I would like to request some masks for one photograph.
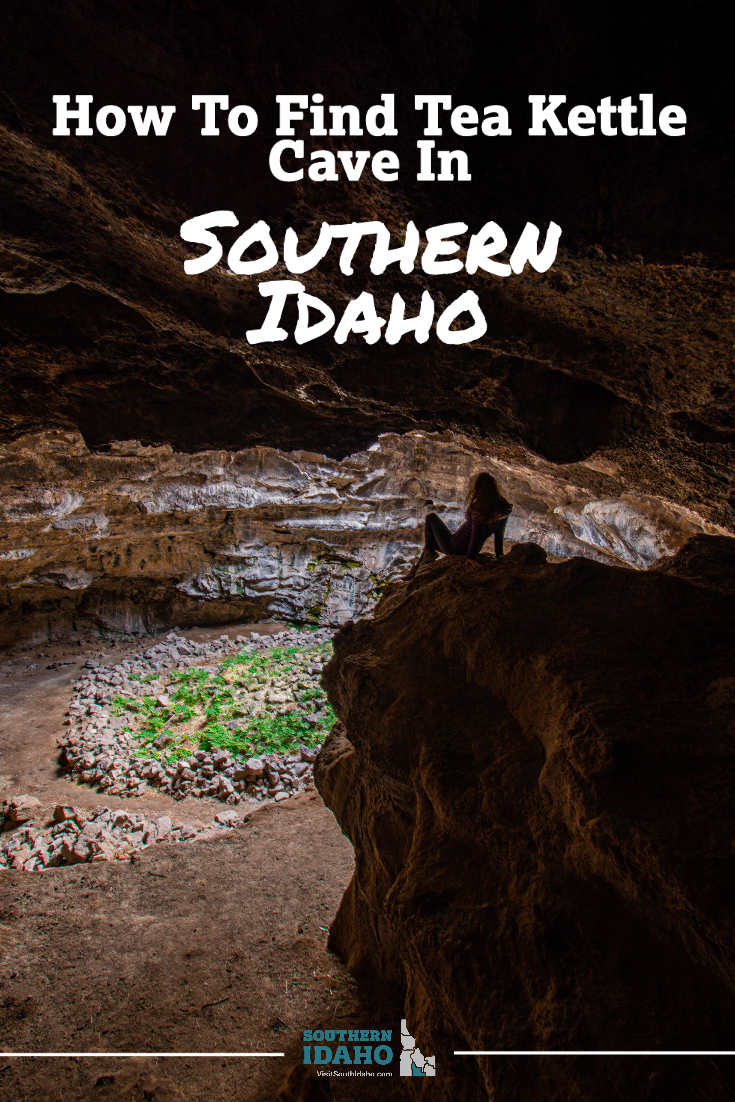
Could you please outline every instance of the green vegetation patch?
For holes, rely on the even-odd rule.
[[[129,722],[125,730],[133,736],[147,755],[170,764],[196,750],[225,749],[233,756],[246,758],[264,753],[286,753],[297,750],[301,744],[311,747],[321,744],[336,718],[321,687],[319,673],[309,672],[332,656],[331,643],[315,645],[274,648],[249,654],[246,648],[222,661],[217,667],[195,666],[172,672],[159,695],[134,698],[117,695],[113,702],[115,714],[125,715]]]

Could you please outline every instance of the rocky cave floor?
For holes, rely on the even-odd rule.
[[[174,812],[175,818],[185,824],[212,818],[224,808],[218,799],[189,797],[175,802],[147,789],[145,795],[134,800],[108,795],[103,800],[96,788],[74,783],[69,771],[61,766],[61,752],[57,743],[68,734],[64,721],[73,692],[72,685],[82,675],[89,660],[110,666],[116,665],[145,646],[152,647],[165,640],[167,632],[141,641],[120,639],[111,634],[104,638],[82,635],[58,642],[8,648],[0,661],[0,752],[2,764],[0,792],[6,800],[23,793],[35,796],[46,807],[69,804],[90,810],[102,802],[113,808],[131,809],[147,818]],[[196,642],[210,642],[225,634],[230,638],[255,630],[265,635],[282,631],[286,624],[243,624],[220,628],[198,628],[182,633]]]
[[[300,1030],[318,1023],[361,1024],[374,1018],[377,993],[360,987],[326,947],[327,929],[353,871],[353,851],[312,785],[288,800],[257,807],[238,827],[182,845],[157,844],[132,859],[50,868],[39,875],[10,869],[0,871],[3,895],[0,931],[0,1044],[6,1052],[192,1052],[284,1051],[285,1059],[194,1058],[154,1059],[0,1057],[0,1100],[121,1099],[276,1099],[290,1067],[298,1060]],[[141,643],[82,638],[15,649],[3,655],[0,692],[3,797],[34,795],[45,808],[68,804],[88,813],[100,803],[152,819],[167,815],[182,826],[199,826],[227,808],[218,798],[186,796],[178,801],[149,789],[140,797],[102,796],[94,788],[77,784],[61,763],[60,740],[73,683],[89,660],[115,665]],[[186,636],[201,643],[221,637],[223,628],[186,631]],[[379,1097],[401,1097],[398,1079],[379,1085]],[[350,1090],[332,1081],[332,1098],[351,1097]],[[231,639],[255,625],[235,625],[226,630]],[[262,634],[279,632],[284,624],[257,625]],[[361,1097],[372,1098],[371,1085],[362,1083]]]
[[[90,810],[72,805],[44,808],[38,797],[27,794],[6,798],[0,810],[7,839],[0,844],[0,865],[30,872],[88,861],[129,858],[151,844],[185,841],[240,824],[263,801],[283,802],[311,785],[313,763],[334,717],[318,684],[323,664],[332,654],[331,630],[290,628],[264,634],[258,632],[198,642],[174,631],[152,647],[140,648],[113,665],[88,659],[73,691],[64,724],[69,729],[56,743],[62,751],[59,766],[106,796],[144,796],[152,788],[180,800],[213,796],[229,806],[208,823],[183,823],[167,814],[153,818],[100,804]]]

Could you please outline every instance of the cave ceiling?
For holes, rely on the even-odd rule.
[[[513,447],[561,464],[600,455],[618,464],[632,487],[701,509],[714,523],[732,524],[735,421],[732,206],[725,78],[711,57],[706,81],[701,78],[702,14],[697,36],[669,18],[629,24],[622,14],[570,3],[513,8],[466,3],[352,6],[283,4],[260,8],[222,0],[207,5],[51,3],[41,16],[30,5],[6,5],[0,101],[0,323],[3,351],[0,430],[5,441],[46,429],[79,430],[92,450],[129,438],[186,452],[266,446],[317,451],[339,458],[366,447],[384,432],[453,430],[487,447]],[[397,291],[415,308],[424,288],[446,303],[470,287],[478,292],[489,326],[484,338],[467,346],[362,341],[249,345],[244,334],[265,316],[257,277],[235,277],[221,265],[194,279],[182,271],[189,248],[178,237],[182,221],[211,209],[233,209],[244,227],[263,217],[279,240],[288,225],[311,241],[320,223],[381,220],[399,234],[412,217],[420,227],[463,219],[474,230],[494,218],[513,241],[526,221],[563,226],[561,250],[552,271],[501,279],[489,276],[372,275],[361,251],[351,277],[342,275],[332,254],[303,278],[308,290],[338,308],[367,289],[385,310]],[[685,141],[532,141],[519,129],[499,152],[488,138],[465,143],[474,169],[471,183],[416,186],[407,171],[401,184],[278,184],[265,168],[275,126],[274,95],[319,90],[327,103],[376,104],[382,92],[396,93],[399,137],[391,143],[405,164],[413,163],[420,126],[412,106],[414,93],[439,90],[478,107],[497,101],[522,117],[527,92],[564,90],[574,103],[650,90],[660,104],[685,102],[693,121]],[[93,92],[96,103],[170,103],[179,105],[182,126],[166,140],[52,138],[52,96]],[[203,139],[187,109],[192,94],[207,91],[256,106],[263,124],[252,138]],[[264,278],[287,277],[283,266]]]

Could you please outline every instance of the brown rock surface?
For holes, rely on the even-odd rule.
[[[356,871],[333,924],[330,943],[353,972],[405,990],[407,1023],[423,1052],[437,1055],[436,1098],[506,1102],[676,1098],[729,1096],[722,1068],[707,1060],[454,1058],[453,1050],[718,1050],[735,1048],[734,852],[735,606],[731,595],[678,577],[625,570],[582,559],[549,565],[539,547],[517,545],[505,559],[481,570],[444,558],[386,593],[373,617],[342,630],[324,678],[340,722],[317,762],[317,786],[355,847]],[[699,538],[676,558],[728,571],[735,542]]]

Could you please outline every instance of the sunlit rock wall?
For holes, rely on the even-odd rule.
[[[107,452],[91,452],[77,433],[51,432],[21,438],[0,451],[0,592],[3,641],[34,633],[41,636],[84,622],[115,630],[142,632],[171,623],[214,623],[250,617],[337,625],[368,612],[384,584],[405,572],[421,545],[425,512],[435,509],[451,527],[461,523],[468,480],[481,468],[493,472],[514,507],[505,535],[509,543],[534,541],[556,557],[584,556],[643,569],[678,549],[692,534],[725,532],[692,510],[626,490],[613,463],[602,458],[574,465],[557,466],[514,448],[490,457],[455,435],[385,434],[369,449],[337,462],[314,453],[261,448],[181,454],[167,446],[144,447],[134,441],[113,444]]]

